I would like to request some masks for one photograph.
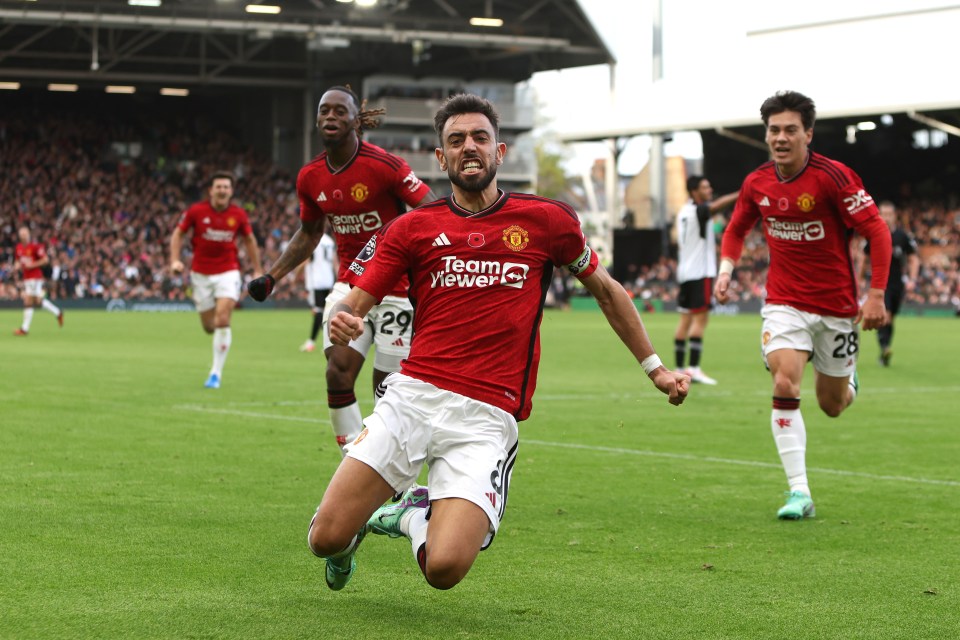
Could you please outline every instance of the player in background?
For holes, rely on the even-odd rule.
[[[43,267],[50,263],[49,257],[43,244],[38,242],[32,242],[29,227],[23,226],[18,229],[19,242],[15,248],[14,269],[21,268],[24,289],[23,294],[24,307],[22,325],[12,333],[17,336],[28,336],[35,308],[41,307],[56,316],[59,326],[63,326],[63,311],[49,300],[45,296]]]
[[[676,218],[676,233],[678,248],[677,278],[679,283],[678,308],[680,318],[675,334],[675,355],[677,370],[683,370],[688,340],[690,349],[689,368],[685,370],[692,382],[714,385],[718,382],[700,369],[703,346],[703,338],[712,306],[712,290],[717,271],[716,242],[712,216],[732,205],[740,192],[729,193],[714,200],[712,187],[708,179],[700,175],[693,175],[688,178],[686,186],[690,199],[679,211]]]
[[[180,258],[184,234],[192,229],[192,258],[190,279],[195,303],[204,332],[212,335],[213,359],[211,369],[204,386],[215,389],[221,386],[222,372],[232,343],[231,322],[232,313],[242,291],[242,280],[236,240],[240,236],[255,276],[259,276],[262,271],[258,245],[245,210],[231,202],[234,191],[234,176],[227,172],[218,172],[211,177],[208,190],[209,199],[192,205],[185,211],[170,238],[170,271],[176,275],[184,270],[184,264]]]
[[[504,192],[497,187],[496,174],[507,148],[498,138],[498,115],[489,101],[464,93],[446,100],[434,118],[441,146],[435,151],[441,169],[449,174],[453,195],[424,206],[385,225],[348,267],[357,275],[354,288],[330,309],[329,338],[341,346],[364,332],[364,316],[409,273],[411,298],[417,301],[415,340],[400,372],[387,377],[385,392],[331,480],[309,529],[308,540],[313,554],[326,559],[326,582],[331,589],[342,589],[354,572],[356,547],[368,532],[409,538],[415,559],[430,586],[448,590],[465,577],[480,551],[490,545],[503,516],[518,445],[518,423],[530,414],[539,358],[539,325],[554,266],[565,266],[596,297],[607,320],[657,388],[678,406],[686,396],[690,378],[662,367],[631,298],[598,262],[597,256],[586,243],[576,214],[567,204],[532,195]],[[381,506],[391,495],[410,486],[426,462],[430,486],[407,490],[399,502]]]
[[[310,256],[322,238],[327,219],[331,222],[339,256],[339,271],[336,284],[328,297],[323,322],[327,323],[330,309],[348,293],[357,276],[348,269],[354,258],[380,227],[405,212],[404,203],[411,207],[437,199],[435,195],[414,173],[403,159],[363,140],[362,129],[376,127],[382,111],[367,111],[356,94],[348,87],[335,86],[322,95],[318,108],[317,125],[324,148],[323,152],[300,170],[297,180],[301,224],[283,253],[264,276],[249,283],[250,296],[261,302],[272,292],[275,282],[297,267]],[[357,437],[362,428],[362,418],[355,392],[355,382],[372,345],[376,345],[373,376],[374,395],[388,373],[399,370],[400,361],[408,355],[413,332],[413,308],[407,297],[407,281],[402,279],[366,318],[366,331],[348,345],[334,345],[324,330],[324,352],[327,359],[326,376],[328,403],[334,435],[340,449]]]
[[[338,261],[336,253],[336,243],[326,228],[324,233],[309,259],[301,265],[303,269],[306,290],[311,301],[312,321],[309,339],[300,348],[300,352],[313,352],[315,348],[315,343],[322,324],[326,300],[335,283],[338,269]]]
[[[903,300],[907,291],[912,291],[918,278],[920,265],[919,249],[913,236],[897,225],[897,213],[895,205],[889,201],[884,201],[879,204],[879,212],[891,232],[892,246],[892,254],[888,279],[884,299],[887,316],[885,325],[878,329],[877,336],[881,354],[879,358],[880,364],[885,367],[889,366],[892,355],[892,344],[895,317],[899,312]],[[861,262],[861,281],[866,277],[866,260]],[[864,254],[870,256],[870,242],[864,244]],[[906,274],[903,272],[906,265]]]
[[[772,159],[746,177],[721,245],[721,262],[715,288],[716,299],[722,303],[728,301],[732,271],[742,252],[745,237],[760,219],[770,254],[761,336],[762,354],[774,382],[770,426],[789,484],[786,503],[777,513],[779,519],[799,519],[816,515],[805,467],[806,431],[800,408],[800,389],[806,363],[811,360],[815,373],[815,390],[820,409],[830,417],[839,416],[855,399],[857,392],[858,323],[862,321],[864,330],[876,329],[884,324],[883,300],[890,260],[890,234],[858,175],[846,166],[810,150],[816,113],[813,101],[799,92],[785,91],[765,99],[760,110]],[[873,243],[871,286],[862,307],[858,303],[858,285],[851,261],[848,234],[853,229]]]

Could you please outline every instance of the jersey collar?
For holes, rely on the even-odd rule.
[[[509,196],[503,190],[498,188],[498,197],[496,201],[489,206],[479,211],[474,212],[464,208],[459,205],[452,194],[446,198],[449,207],[452,212],[461,217],[468,218],[476,218],[485,217],[494,214],[504,206]]]
[[[788,183],[793,181],[803,174],[810,162],[813,152],[808,150],[805,161],[800,170],[788,178],[784,178],[781,174],[778,166],[774,162],[774,166],[778,181],[781,183]]]
[[[336,175],[344,171],[349,168],[358,156],[364,143],[362,139],[358,139],[358,144],[352,156],[341,166],[335,169],[331,166],[329,153],[325,154],[325,158],[324,158],[327,168],[331,175]]]

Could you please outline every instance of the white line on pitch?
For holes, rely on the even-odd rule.
[[[521,441],[525,445],[543,446],[632,455],[724,464],[778,469],[782,468],[780,464],[756,461],[731,459],[708,456],[698,456],[691,454],[674,453],[570,443],[563,443],[526,439]],[[317,424],[330,424],[330,420],[314,418],[206,407],[189,405],[175,405],[173,409],[256,418],[261,418]],[[821,468],[808,468],[813,472],[883,481],[893,481],[923,484],[960,487],[960,482],[956,481],[874,474],[844,470]]]
[[[700,456],[689,454],[674,453],[579,444],[575,443],[562,443],[525,439],[521,438],[521,445],[534,445],[612,453],[684,460],[756,467],[782,469],[781,464],[746,460],[729,459],[709,456]],[[909,477],[905,476],[882,475],[843,470],[822,468],[808,468],[808,471],[813,472],[870,479],[935,485],[960,487],[960,482],[956,481]]]
[[[534,395],[534,401],[589,400],[638,400],[642,398],[654,397],[660,395],[656,389],[640,388],[635,391],[622,393],[598,394],[554,394],[544,393]],[[871,395],[945,393],[960,393],[960,386],[924,387],[862,387],[860,393],[866,396]],[[768,388],[745,391],[734,391],[710,388],[706,389],[699,385],[693,385],[692,396],[699,397],[758,396],[769,397],[771,392]]]
[[[322,419],[297,416],[290,416],[275,414],[207,407],[187,404],[189,405],[174,405],[172,409],[207,413],[242,416],[243,417],[272,419],[285,421],[304,422],[315,424],[330,424],[329,419]]]

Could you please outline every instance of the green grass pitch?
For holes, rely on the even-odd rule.
[[[29,338],[10,336],[22,316],[18,311],[0,312],[0,637],[1,638],[792,638],[954,638],[960,631],[960,400],[956,319],[903,317],[897,323],[892,367],[879,367],[874,333],[862,334],[861,397],[841,418],[829,419],[816,408],[809,367],[802,392],[811,482],[818,513],[816,520],[783,523],[774,518],[786,487],[769,428],[771,384],[758,355],[759,316],[713,317],[705,341],[703,369],[720,381],[717,387],[695,386],[683,407],[673,408],[654,389],[596,311],[547,312],[542,326],[543,358],[532,418],[521,425],[521,445],[501,534],[460,585],[448,592],[435,591],[422,580],[405,541],[370,536],[357,553],[358,573],[343,592],[327,591],[321,565],[306,549],[306,526],[339,459],[326,414],[323,354],[297,352],[310,325],[309,311],[239,312],[233,318],[233,345],[220,391],[202,389],[212,349],[194,314],[68,312],[63,330],[48,313],[37,312]],[[663,360],[671,364],[675,314],[643,316]],[[371,398],[368,369],[358,389],[365,414]],[[503,344],[503,358],[520,357],[512,344]]]

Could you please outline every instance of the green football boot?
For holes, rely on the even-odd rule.
[[[778,510],[777,515],[778,519],[785,520],[797,520],[808,517],[811,518],[815,517],[815,506],[812,498],[801,491],[793,491],[791,492],[786,492],[787,498],[786,504]]]
[[[400,529],[400,521],[405,514],[412,509],[429,507],[429,499],[427,487],[415,485],[406,491],[398,502],[391,502],[381,507],[372,515],[367,524],[367,528],[375,534],[386,535],[392,538],[404,537],[406,534]]]
[[[367,527],[364,527],[357,535],[356,539],[349,552],[338,557],[329,557],[325,559],[325,578],[327,585],[331,590],[338,591],[344,588],[350,580],[356,569],[356,565],[355,554],[360,544],[367,532]]]

